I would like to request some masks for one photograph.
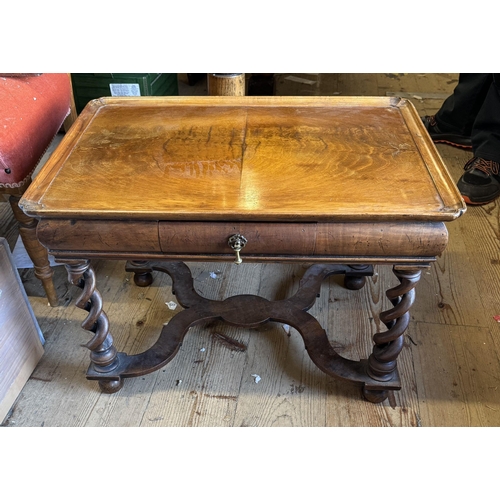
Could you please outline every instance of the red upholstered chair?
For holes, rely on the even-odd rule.
[[[42,282],[50,304],[54,306],[59,303],[52,278],[53,272],[49,264],[47,251],[39,242],[36,235],[37,220],[27,216],[18,206],[19,200],[31,182],[31,178],[35,168],[60,129],[71,108],[72,91],[69,74],[0,75],[0,194],[8,194],[14,215],[20,226],[20,234],[27,252],[34,264],[35,274]]]

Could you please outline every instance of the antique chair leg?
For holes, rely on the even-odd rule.
[[[388,331],[374,334],[373,338],[374,344],[373,351],[368,360],[368,373],[374,380],[387,381],[393,377],[397,364],[396,360],[402,349],[404,341],[403,335],[409,325],[410,317],[409,311],[415,299],[415,287],[420,278],[421,270],[414,268],[405,268],[401,266],[394,266],[393,271],[401,284],[390,289],[385,293],[394,306],[393,308],[380,314],[380,320],[387,326]],[[363,392],[366,399],[374,403],[384,401],[388,394],[386,390],[369,390],[365,388]]]
[[[19,224],[19,232],[24,245],[28,254],[34,265],[35,276],[41,280],[50,305],[54,307],[58,305],[58,299],[53,280],[53,270],[50,266],[48,258],[48,253],[46,248],[42,246],[37,237],[36,230],[38,222],[37,219],[28,216],[20,209],[18,204],[21,196],[11,195],[9,199],[14,216]]]
[[[19,202],[31,182],[32,177],[45,153],[49,154],[49,147],[57,135],[65,119],[71,111],[71,82],[70,75],[62,73],[43,73],[41,74],[2,74],[0,81],[0,193],[11,196],[10,201],[14,215],[21,227],[20,234],[27,252],[34,265],[36,277],[41,280],[50,305],[58,306],[58,299],[52,279],[53,273],[49,265],[47,250],[40,244],[36,236],[37,220],[26,216],[19,207]]]

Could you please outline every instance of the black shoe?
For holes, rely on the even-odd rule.
[[[444,132],[441,131],[438,126],[434,116],[424,116],[422,120],[433,142],[438,143],[445,143],[457,147],[467,149],[471,149],[472,145],[471,138],[454,133]]]
[[[478,205],[488,203],[496,199],[500,194],[500,163],[476,157],[474,157],[467,162],[464,168],[466,171],[459,180],[457,186],[464,200],[467,204]]]

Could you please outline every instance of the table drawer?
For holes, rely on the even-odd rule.
[[[248,240],[242,251],[242,256],[273,256],[320,257],[337,256],[388,257],[392,256],[433,257],[440,254],[446,247],[448,234],[443,222],[377,223],[251,222],[129,221],[103,220],[41,220],[38,226],[37,234],[39,239],[49,250],[59,254],[66,252],[84,254],[88,252],[101,255],[112,254],[125,256],[129,254],[164,255],[174,258],[205,256],[230,255],[234,252],[227,242],[232,235],[240,234]]]
[[[158,238],[158,221],[126,221],[104,220],[55,220],[45,219],[38,224],[37,235],[41,243],[51,251],[62,252],[66,251],[83,253],[88,252],[113,253],[126,252],[160,252],[160,246]]]
[[[229,247],[228,240],[233,234],[241,234],[248,240],[242,251],[242,255],[259,255],[336,256],[436,256],[445,249],[449,237],[444,223],[415,222],[406,223],[301,223],[244,222],[240,223],[212,222],[182,222],[159,222],[159,234],[161,250],[164,254],[179,255],[195,255],[230,254],[234,251]]]
[[[159,229],[160,244],[162,252],[174,254],[230,254],[235,253],[228,244],[228,239],[235,234],[242,234],[248,241],[243,251],[246,254],[297,255],[311,255],[314,251],[316,232],[316,223],[258,223],[192,222],[160,222]]]

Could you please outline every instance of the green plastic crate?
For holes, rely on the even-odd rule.
[[[177,74],[161,74],[141,73],[137,74],[129,73],[72,73],[71,75],[75,104],[77,113],[81,112],[88,102],[94,99],[106,96],[151,96],[178,95],[178,85]]]

